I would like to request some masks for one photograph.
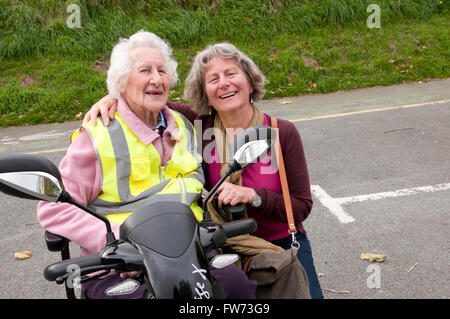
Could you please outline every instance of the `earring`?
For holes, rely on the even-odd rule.
[[[250,95],[250,102],[253,106],[254,103],[253,98],[253,91]]]

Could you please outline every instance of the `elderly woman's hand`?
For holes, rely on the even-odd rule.
[[[219,194],[218,199],[219,208],[223,205],[228,205],[234,206],[240,203],[248,204],[252,202],[253,198],[257,195],[256,191],[253,188],[236,185],[228,182],[224,182],[217,190],[216,194]]]
[[[100,100],[91,107],[90,111],[87,112],[83,120],[83,124],[87,124],[90,120],[92,125],[95,126],[96,124],[96,120],[99,114],[101,114],[102,119],[105,126],[109,126],[110,119],[112,120],[117,110],[117,100],[112,98],[108,94]]]

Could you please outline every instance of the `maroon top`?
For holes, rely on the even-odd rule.
[[[277,119],[278,123],[280,143],[284,160],[291,200],[294,218],[297,230],[306,235],[305,228],[304,230],[302,223],[308,216],[312,208],[312,199],[308,172],[302,143],[299,132],[291,122],[281,119]],[[288,229],[284,203],[282,194],[273,191],[265,187],[253,188],[262,198],[262,202],[261,206],[257,208],[247,205],[247,209],[249,216],[257,214],[262,214],[267,218],[286,223],[286,237]],[[210,115],[206,115],[200,116],[191,110],[189,105],[172,102],[168,102],[169,107],[183,114],[193,123],[197,132],[197,136],[201,134],[202,150],[210,144],[214,137],[204,135],[205,130],[214,126],[214,116]],[[204,160],[202,164],[205,177],[205,189],[211,190],[211,179],[208,172],[208,164]],[[270,116],[266,115],[269,119],[270,124]],[[263,227],[267,225],[259,225]]]

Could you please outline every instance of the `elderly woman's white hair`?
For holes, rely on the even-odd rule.
[[[177,66],[177,62],[172,57],[172,50],[169,44],[153,33],[140,30],[128,39],[120,39],[119,41],[114,47],[111,54],[110,64],[107,75],[107,86],[109,94],[112,98],[119,98],[120,90],[127,82],[129,73],[131,69],[132,61],[130,54],[132,49],[140,47],[148,47],[158,49],[162,54],[165,60],[171,87],[178,81]]]
[[[192,110],[199,114],[209,114],[211,111],[211,107],[208,103],[208,100],[205,89],[204,78],[207,65],[211,58],[216,57],[228,58],[232,59],[242,68],[254,90],[250,98],[251,102],[256,102],[261,100],[265,93],[264,89],[266,78],[253,60],[239,50],[233,45],[229,43],[219,43],[209,46],[199,53],[197,55],[194,61],[191,69],[185,81],[184,98],[188,100],[191,105]]]

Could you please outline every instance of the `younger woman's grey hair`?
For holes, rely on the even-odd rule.
[[[214,57],[218,57],[234,59],[237,64],[242,68],[254,90],[252,97],[254,102],[260,101],[263,97],[265,93],[264,89],[266,78],[255,63],[245,54],[240,51],[233,45],[229,43],[218,43],[207,47],[196,56],[191,69],[185,81],[184,98],[188,100],[191,105],[192,110],[199,114],[209,114],[211,111],[211,107],[208,103],[208,99],[206,93],[204,79],[206,67],[210,59]]]
[[[162,54],[165,60],[171,87],[178,82],[177,63],[172,57],[172,50],[169,45],[169,44],[153,33],[140,30],[128,39],[120,39],[119,41],[114,47],[111,54],[110,64],[107,75],[107,86],[109,94],[112,98],[118,98],[122,87],[126,85],[130,71],[131,71],[132,60],[130,54],[132,49],[140,47],[149,47],[159,50]]]

